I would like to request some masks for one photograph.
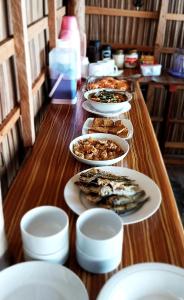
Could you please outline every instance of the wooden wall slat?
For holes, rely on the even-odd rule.
[[[28,45],[28,35],[26,19],[26,9],[24,0],[11,0],[12,7],[12,11],[14,34],[15,50],[18,75],[19,87],[21,100],[20,104],[21,108],[22,124],[22,132],[24,145],[27,147],[33,145],[35,138],[34,115],[33,109],[32,92],[32,87],[30,69],[31,71],[30,64],[30,57]]]
[[[1,143],[5,135],[9,134],[8,133],[12,128],[17,121],[20,117],[20,107],[15,107],[15,108],[11,110],[11,111],[8,115],[3,121],[0,125],[0,143]]]
[[[38,91],[44,82],[46,78],[47,69],[46,67],[42,69],[39,76],[37,78],[32,85],[32,92],[34,96]]]
[[[166,142],[165,144],[165,148],[169,148],[180,149],[184,149],[184,142]]]
[[[53,1],[48,1],[48,19],[49,35],[49,46],[50,50],[56,46],[57,33],[57,29],[56,14],[56,0],[51,0]]]
[[[166,25],[166,16],[168,9],[169,4],[169,0],[162,0],[161,3],[160,13],[159,18],[157,30],[157,33],[155,42],[155,46],[154,55],[157,60],[158,61],[159,61],[160,51],[164,44],[165,31]]]
[[[154,48],[153,46],[142,45],[132,44],[116,43],[111,43],[112,48],[116,49],[120,48],[127,49],[131,49],[129,48],[140,50],[138,51],[153,52]],[[105,43],[105,41],[100,41],[103,43],[101,44]]]
[[[13,54],[14,56],[15,51],[14,44],[14,40],[13,38],[9,38],[4,41],[0,43],[0,64],[4,61],[11,57]]]
[[[99,7],[91,6],[86,6],[85,12],[89,15],[89,14],[98,15],[116,16],[120,16],[137,18],[154,19],[158,19],[159,15],[158,16],[158,12],[140,11],[132,10],[128,10],[112,8]]]
[[[166,16],[166,20],[180,21],[184,21],[184,14],[179,14],[167,13]]]

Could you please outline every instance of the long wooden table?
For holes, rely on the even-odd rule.
[[[157,212],[147,220],[134,224],[125,226],[123,248],[122,262],[116,270],[107,274],[97,275],[86,272],[77,264],[75,253],[75,227],[77,215],[71,211],[65,203],[63,194],[64,188],[68,180],[75,174],[90,167],[80,163],[73,158],[69,152],[69,144],[72,139],[80,135],[84,121],[91,115],[82,109],[81,103],[83,100],[80,94],[77,105],[58,105],[50,104],[45,118],[40,129],[34,146],[30,155],[25,161],[13,183],[4,203],[4,214],[10,253],[13,257],[15,263],[23,261],[23,257],[19,225],[20,220],[24,213],[34,207],[42,205],[55,205],[62,208],[67,212],[70,222],[70,255],[68,260],[66,266],[75,272],[83,281],[88,291],[90,299],[94,300],[105,282],[115,273],[125,267],[133,264],[147,262],[160,262],[173,264],[184,267],[184,238],[183,229],[172,190],[165,167],[153,129],[147,109],[138,82],[136,86],[135,98],[132,102],[132,108],[127,115],[132,121],[134,129],[134,133],[133,138],[130,142],[130,150],[128,155],[122,163],[118,163],[118,165],[128,167],[139,171],[149,176],[157,183],[161,190],[162,196],[162,201],[161,206]]]

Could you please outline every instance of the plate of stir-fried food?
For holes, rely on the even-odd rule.
[[[65,187],[64,194],[65,200],[68,205],[76,214],[80,215],[84,211],[96,207],[102,207],[111,210],[120,215],[124,224],[130,224],[142,221],[153,215],[159,208],[161,201],[161,193],[159,188],[155,182],[150,178],[142,173],[131,169],[113,166],[109,167],[101,167],[88,169],[73,176],[68,182]]]
[[[76,138],[71,142],[69,147],[70,151],[74,158],[83,163],[94,166],[100,166],[111,165],[123,160],[127,155],[129,150],[129,146],[128,142],[118,136],[110,134],[96,133],[87,134],[80,136]]]

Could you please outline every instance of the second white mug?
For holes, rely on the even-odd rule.
[[[116,64],[115,65],[115,60],[113,59],[103,59],[105,60],[101,61],[106,63],[106,68],[105,68],[106,70],[106,74],[104,75],[112,75],[118,71],[118,68]]]
[[[53,254],[62,249],[69,248],[69,222],[67,214],[63,210],[58,207],[52,206],[41,206],[30,210],[23,217],[20,224],[22,241],[23,245],[23,248],[36,255],[40,256],[49,255]]]

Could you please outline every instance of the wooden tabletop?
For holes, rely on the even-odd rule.
[[[81,134],[81,129],[85,120],[91,115],[82,109],[81,103],[83,100],[79,92],[78,105],[60,105],[50,104],[48,111],[40,129],[34,146],[30,155],[26,160],[20,170],[4,202],[4,212],[5,222],[10,252],[13,257],[15,263],[23,261],[22,249],[19,226],[20,220],[24,213],[34,207],[42,205],[55,205],[62,208],[67,212],[70,222],[70,255],[68,260],[66,266],[75,272],[83,281],[88,291],[90,299],[94,300],[105,282],[115,273],[125,267],[133,264],[147,262],[160,262],[173,264],[184,267],[184,238],[183,229],[172,190],[157,142],[146,106],[137,82],[136,87],[135,99],[132,102],[132,108],[127,115],[132,121],[134,129],[134,133],[133,138],[130,142],[130,150],[128,155],[123,162],[117,164],[137,170],[151,177],[159,185],[162,195],[162,202],[158,211],[152,216],[146,220],[135,224],[125,226],[123,248],[122,262],[116,270],[107,274],[97,275],[86,272],[77,264],[75,254],[75,227],[77,215],[71,211],[65,203],[63,194],[64,188],[68,180],[75,174],[82,170],[89,168],[89,166],[81,164],[73,158],[69,152],[69,144],[71,140]]]

